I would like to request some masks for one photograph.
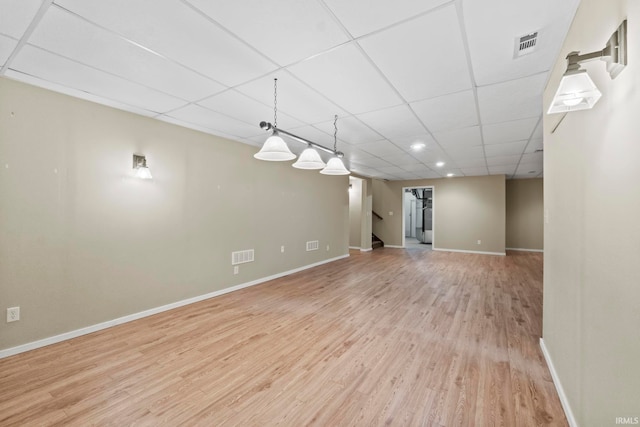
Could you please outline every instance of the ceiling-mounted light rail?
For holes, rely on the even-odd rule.
[[[309,145],[313,147],[334,155],[340,158],[344,157],[344,153],[339,151],[335,151],[331,149],[306,139],[274,126],[270,122],[260,121],[260,126],[263,130],[268,131],[274,131],[280,134],[286,135],[293,139],[305,144]]]

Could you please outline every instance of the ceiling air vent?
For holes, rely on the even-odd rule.
[[[531,53],[535,51],[537,45],[538,39],[538,31],[515,38],[514,59]]]

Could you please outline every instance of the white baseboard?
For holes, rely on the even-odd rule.
[[[136,320],[170,310],[242,289],[253,286],[311,268],[342,259],[349,257],[349,253],[340,256],[318,262],[259,279],[198,296],[157,307],[104,322],[35,341],[6,349],[0,351],[0,359],[67,340],[102,330],[111,327]]]
[[[351,246],[349,246],[349,249],[356,250],[361,250],[361,247]]]
[[[544,251],[545,250],[537,249],[519,248],[506,248],[506,250],[519,251],[536,252],[543,253]]]
[[[431,248],[435,251],[441,251],[452,252],[463,253],[480,254],[489,255],[506,256],[506,252],[492,252],[482,251],[460,250],[455,249],[435,248]]]
[[[360,248],[360,249],[361,252],[365,252],[372,251],[372,248]]]
[[[579,427],[577,422],[574,416],[569,403],[554,366],[551,358],[548,352],[545,344],[543,338],[540,338],[540,346],[553,380],[553,382],[557,392],[568,422],[571,427]]]

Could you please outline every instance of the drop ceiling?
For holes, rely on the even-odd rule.
[[[273,122],[273,78],[278,78],[278,127],[329,147],[333,145],[333,115],[338,115],[338,149],[344,152],[346,166],[360,175],[391,180],[483,175],[504,174],[509,178],[542,177],[542,91],[580,0],[393,0],[111,0],[0,0],[0,74],[9,78],[259,147],[268,135],[257,125],[261,120]],[[538,31],[538,42],[533,52],[516,58],[513,50],[518,37]],[[291,140],[290,146],[298,153],[305,147]],[[417,141],[425,145],[419,152],[410,148]]]

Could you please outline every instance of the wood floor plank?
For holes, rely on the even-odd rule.
[[[368,253],[353,251],[351,257],[245,289],[33,351],[0,360],[0,426],[168,425],[265,426],[377,426],[567,426],[564,415],[538,344],[541,331],[542,301],[542,254],[511,252],[506,257],[384,248]]]

